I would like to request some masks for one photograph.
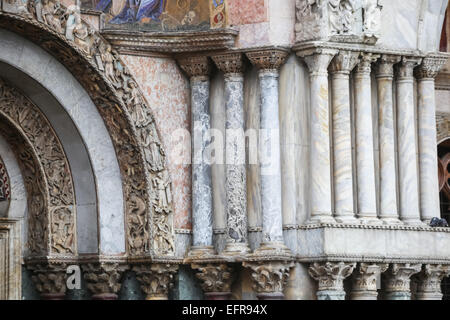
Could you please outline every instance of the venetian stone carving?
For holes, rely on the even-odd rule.
[[[289,277],[291,268],[294,268],[294,263],[283,261],[267,261],[265,262],[244,262],[243,266],[250,269],[253,282],[253,288],[257,294],[259,299],[273,298],[278,299],[284,296],[283,292]]]
[[[318,300],[345,300],[345,293],[343,283],[344,280],[351,275],[357,263],[333,262],[326,262],[322,263],[314,262],[308,269],[309,274],[314,280],[318,281],[318,287],[317,296]]]
[[[178,61],[180,66],[186,73],[190,78],[195,77],[205,77],[209,75],[211,70],[211,65],[207,56],[189,56],[178,59]]]
[[[153,254],[158,255],[173,255],[173,215],[171,202],[166,208],[159,208],[159,201],[154,201],[157,197],[151,184],[154,177],[166,170],[165,156],[154,123],[146,121],[135,123],[133,119],[141,119],[141,114],[136,114],[144,109],[148,116],[151,112],[136,83],[117,54],[103,38],[86,23],[79,18],[79,8],[73,6],[67,9],[56,0],[36,0],[30,4],[32,16],[0,13],[2,17],[1,26],[24,35],[53,54],[69,69],[85,88],[104,119],[116,150],[123,181],[124,198],[126,202],[126,222],[133,220],[136,224],[146,221],[133,215],[140,211],[135,208],[145,205],[145,213],[148,218],[148,225],[140,225],[137,229],[144,230],[149,235],[148,239],[143,236],[144,232],[134,232],[135,228],[127,227],[127,250],[133,255]],[[162,225],[157,234],[152,231],[157,230],[156,225]],[[42,38],[43,33],[48,36]]]
[[[376,264],[360,263],[354,273],[353,278],[353,283],[351,295],[351,300],[376,300],[378,295],[377,288],[377,280],[380,276],[380,274],[384,272],[388,269],[389,265],[387,264]]]
[[[29,100],[15,90],[0,80],[0,112],[20,130],[32,146],[37,156],[38,161],[45,174],[48,193],[48,204],[42,203],[29,207],[30,211],[37,210],[29,215],[29,233],[34,234],[41,229],[33,229],[37,226],[45,223],[33,221],[35,219],[44,219],[50,222],[50,227],[45,228],[50,230],[50,254],[76,254],[75,217],[75,198],[71,172],[62,146],[48,121],[38,108],[32,104]],[[29,241],[30,252],[35,255],[40,251]],[[42,206],[47,207],[49,216],[45,218],[42,214]],[[23,154],[22,161],[28,163],[34,159]],[[38,188],[29,186],[29,193]],[[30,241],[37,240],[33,236]],[[42,238],[47,238],[41,234]],[[42,240],[37,242],[42,243]]]
[[[286,60],[290,53],[284,50],[278,50],[274,49],[272,50],[262,50],[247,52],[246,55],[248,57],[252,64],[263,70],[272,70],[278,72],[279,68],[284,64]]]
[[[382,7],[379,3],[379,0],[363,0],[363,29],[365,36],[372,37],[378,37],[379,35],[381,24],[381,13]]]
[[[432,265],[428,264],[424,265],[422,271],[416,276],[417,284],[417,289],[414,297],[418,300],[441,300],[443,296],[441,289],[441,283],[443,278],[450,276],[450,267],[441,265]]]
[[[7,173],[5,165],[3,161],[0,156],[0,201],[3,201],[10,200],[11,188],[9,181],[8,173]]]
[[[421,79],[434,79],[445,65],[448,59],[447,57],[438,57],[428,56],[423,59],[421,64],[414,70],[416,78]]]
[[[65,294],[66,288],[66,264],[33,264],[28,266],[29,269],[33,271],[32,280],[37,290],[41,295],[42,298],[51,300],[54,299],[63,299]]]
[[[90,263],[81,265],[84,275],[84,277],[87,282],[87,287],[92,294],[94,299],[117,299],[117,293],[119,292],[121,285],[121,278],[123,273],[127,267],[113,262],[102,262],[98,263]]]
[[[201,282],[201,286],[205,294],[209,295],[220,294],[231,294],[231,286],[233,282],[233,269],[230,265],[224,264],[192,264],[191,268],[197,270],[196,276]]]
[[[169,291],[173,284],[173,275],[178,271],[178,266],[174,265],[166,264],[155,264],[147,265],[141,264],[143,265],[136,265],[131,269],[136,272],[137,278],[141,285],[142,290],[146,295],[146,300],[167,300]]]
[[[421,271],[421,264],[392,264],[387,271],[383,274],[384,294],[384,299],[391,300],[411,300],[411,292],[410,288],[411,276]]]

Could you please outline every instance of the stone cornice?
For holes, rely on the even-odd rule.
[[[302,263],[319,262],[349,262],[372,263],[400,263],[423,264],[435,264],[450,265],[450,259],[438,259],[415,257],[403,257],[399,256],[397,257],[389,256],[391,257],[381,256],[372,256],[352,255],[330,255],[312,256],[296,255],[295,261]]]
[[[126,54],[144,56],[154,56],[158,54],[164,54],[168,55],[178,53],[188,53],[223,50],[230,49],[234,46],[236,38],[239,32],[233,29],[226,29],[190,32],[134,32],[119,30],[112,30],[104,29],[101,33],[113,46],[116,50],[122,54]]]

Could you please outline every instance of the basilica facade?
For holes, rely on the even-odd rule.
[[[431,300],[450,299],[450,147],[450,12],[447,0],[141,0],[0,0],[0,299],[104,299],[313,300]]]

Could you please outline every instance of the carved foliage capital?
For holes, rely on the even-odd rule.
[[[169,290],[173,284],[173,280],[174,276],[178,269],[178,265],[164,264],[152,264],[150,265],[137,265],[133,267],[133,271],[135,271],[137,276],[138,281],[140,282],[142,291],[147,295],[147,299],[167,299]]]
[[[99,263],[91,263],[82,265],[82,269],[84,273],[84,277],[87,282],[87,287],[93,295],[102,294],[116,294],[119,292],[121,285],[121,277],[126,268],[127,267],[117,264],[119,263],[105,262]]]
[[[253,282],[253,289],[258,293],[282,293],[286,284],[290,274],[290,269],[295,265],[291,262],[286,262],[270,261],[268,262],[244,262],[243,266],[251,270],[251,275]]]
[[[361,57],[360,62],[357,67],[357,72],[360,73],[366,74],[370,74],[371,70],[372,63],[374,63],[379,59],[380,55],[378,55],[370,53],[361,53]]]
[[[204,292],[209,293],[227,293],[231,292],[231,287],[233,280],[233,268],[226,264],[192,264],[191,267],[197,270],[196,277],[202,282],[201,285]]]
[[[209,77],[211,70],[211,64],[209,58],[206,56],[189,56],[178,59],[178,62],[181,68],[190,78],[197,77]]]
[[[353,69],[359,61],[359,54],[358,52],[346,51],[341,51],[332,59],[330,67],[330,71],[333,73],[344,73],[349,74]]]
[[[387,292],[410,292],[410,286],[411,276],[421,271],[421,264],[392,264],[389,268],[384,275],[384,279],[383,279],[385,286]]]
[[[263,70],[278,70],[285,62],[289,54],[288,52],[282,50],[278,50],[272,49],[274,50],[267,50],[255,51],[246,53],[247,56],[252,64],[259,68]]]
[[[402,57],[401,63],[397,64],[396,74],[398,78],[413,78],[413,76],[414,68],[422,62],[422,58],[408,57]]]
[[[321,49],[316,50],[301,52],[297,52],[297,55],[304,58],[305,63],[306,63],[311,74],[318,74],[327,75],[328,71],[328,67],[331,61],[338,52],[337,50]]]
[[[212,60],[214,61],[216,65],[223,73],[228,74],[240,74],[245,71],[245,67],[243,59],[243,53],[227,53],[224,54],[212,56]]]
[[[375,68],[376,68],[376,72],[377,76],[382,76],[393,77],[394,70],[394,66],[395,64],[400,62],[401,61],[401,57],[400,56],[390,55],[382,55],[380,59],[378,61]]]
[[[319,287],[319,291],[330,290],[339,291],[343,290],[343,281],[351,275],[357,263],[333,262],[316,263],[311,264],[308,270],[310,276],[318,282]]]
[[[450,275],[450,267],[441,265],[432,265],[428,264],[424,266],[422,271],[417,275],[418,282],[417,293],[441,293],[441,282],[443,278]]]
[[[387,270],[389,266],[388,264],[375,264],[361,263],[357,268],[354,275],[353,282],[353,290],[367,291],[377,291],[377,279],[379,275]]]
[[[66,290],[66,264],[37,264],[28,266],[28,267],[32,272],[32,280],[37,290],[41,294],[64,294]]]
[[[423,59],[422,64],[415,69],[415,74],[418,79],[433,79],[437,76],[439,72],[444,66],[446,64],[447,58],[439,57],[427,57]]]

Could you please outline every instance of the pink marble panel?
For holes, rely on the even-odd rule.
[[[228,25],[242,25],[266,22],[268,21],[268,0],[227,0],[227,9]]]
[[[262,22],[264,23],[241,25],[240,28],[240,33],[237,40],[237,46],[242,48],[245,47],[251,47],[269,45],[270,41],[269,35],[270,27],[268,22]]]

